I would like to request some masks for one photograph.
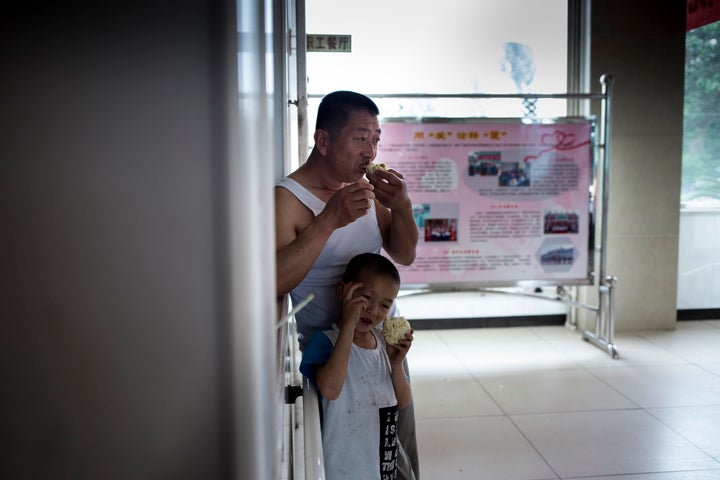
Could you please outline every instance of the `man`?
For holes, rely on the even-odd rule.
[[[314,147],[306,163],[280,182],[275,190],[277,266],[277,295],[289,293],[296,304],[311,292],[316,298],[297,315],[301,347],[314,331],[328,326],[338,314],[334,288],[350,258],[359,253],[378,252],[382,246],[390,257],[399,264],[408,265],[414,260],[419,231],[414,221],[411,202],[402,175],[391,169],[367,175],[368,181],[363,178],[366,166],[374,160],[381,133],[377,106],[368,97],[352,92],[339,91],[327,95],[321,103],[318,112]]]
[[[305,163],[281,181],[275,189],[277,289],[278,297],[290,292],[294,305],[312,293],[315,298],[296,315],[300,345],[302,350],[314,332],[328,328],[340,313],[334,290],[349,260],[357,254],[370,252],[378,253],[382,247],[397,264],[408,265],[414,261],[418,235],[406,186],[401,174],[392,169],[370,173],[365,169],[375,158],[381,133],[377,107],[371,99],[355,92],[339,91],[324,96],[318,110],[313,149]],[[414,433],[414,415],[412,405],[400,414],[400,440],[413,461],[417,474],[417,457]],[[404,421],[403,416],[411,417]]]

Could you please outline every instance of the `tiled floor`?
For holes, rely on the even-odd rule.
[[[616,335],[615,342],[621,358],[613,360],[607,353],[581,339],[581,333],[561,326],[520,327],[496,329],[418,330],[409,357],[415,403],[422,480],[536,480],[559,479],[608,480],[720,480],[720,321],[679,322],[676,332],[659,331]]]

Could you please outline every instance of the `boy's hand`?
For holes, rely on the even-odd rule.
[[[343,297],[343,302],[342,313],[345,324],[352,325],[353,331],[360,321],[360,313],[366,309],[368,304],[366,299],[361,296],[353,298],[354,292],[363,285],[361,282],[348,282],[345,286]]]
[[[414,331],[411,328],[411,331],[405,335],[405,338],[399,341],[398,344],[394,345],[387,344],[387,348],[388,356],[392,365],[400,365],[405,358],[411,346],[414,339],[413,335]]]

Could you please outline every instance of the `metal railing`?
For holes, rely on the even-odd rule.
[[[303,378],[303,417],[304,459],[304,478],[307,480],[325,480],[324,461],[322,443],[318,397],[314,386],[312,386],[307,378]]]
[[[287,348],[282,350],[287,355],[286,364],[288,383],[286,387],[286,402],[290,410],[289,432],[285,432],[289,442],[288,448],[290,466],[288,474],[289,479],[325,480],[324,461],[320,420],[320,407],[317,393],[315,388],[309,381],[300,374],[299,367],[301,357],[294,314],[306,305],[313,297],[308,297],[301,302],[285,315],[281,321],[285,326],[287,333]]]

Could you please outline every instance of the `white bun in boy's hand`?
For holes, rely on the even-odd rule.
[[[379,171],[385,171],[387,166],[383,163],[371,163],[366,166],[366,172],[368,173],[375,174]]]
[[[383,324],[383,335],[387,343],[391,345],[395,345],[405,338],[405,335],[411,331],[411,326],[405,317],[400,316],[398,317],[390,317],[386,318]]]

